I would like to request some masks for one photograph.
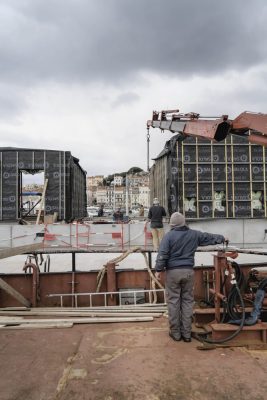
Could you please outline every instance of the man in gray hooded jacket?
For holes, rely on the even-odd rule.
[[[185,217],[181,214],[176,212],[171,215],[170,222],[171,229],[163,238],[160,244],[155,266],[156,272],[155,277],[160,280],[162,271],[166,270],[166,289],[168,306],[169,322],[169,334],[172,339],[178,341],[182,339],[186,342],[191,342],[191,322],[193,311],[194,298],[193,294],[194,276],[194,257],[198,246],[202,246],[213,245],[222,243],[227,240],[221,234],[212,234],[191,229],[185,225]]]

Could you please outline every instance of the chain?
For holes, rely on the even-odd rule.
[[[147,127],[147,142],[150,142],[150,129],[151,128]]]
[[[150,131],[148,126],[147,128],[147,171],[149,171],[149,156],[150,158],[149,153],[149,149],[150,135]]]

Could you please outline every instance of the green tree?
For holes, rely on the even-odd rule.
[[[135,167],[131,167],[128,171],[127,174],[132,174],[136,173],[143,172],[143,169],[133,166]]]

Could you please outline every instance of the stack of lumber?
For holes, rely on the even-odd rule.
[[[166,311],[166,307],[162,306],[154,307],[117,307],[84,308],[69,308],[65,307],[57,308],[28,308],[24,307],[12,308],[4,308],[0,309],[0,329],[14,329],[67,328],[71,327],[75,324],[118,323],[125,322],[147,322],[152,321],[156,318],[162,316]]]

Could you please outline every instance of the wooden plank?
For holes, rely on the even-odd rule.
[[[165,313],[167,311],[167,307],[151,308],[125,308],[119,307],[115,308],[103,307],[34,307],[30,308],[22,307],[6,307],[4,308],[0,308],[0,312],[19,311],[17,312],[23,311],[27,312],[27,316],[29,313],[36,312],[40,313],[45,312],[65,312],[74,313],[78,312],[82,314],[89,313],[96,313],[102,315],[106,313],[113,314],[117,315],[117,313],[137,313],[143,315],[154,313],[159,314]]]
[[[155,312],[165,312],[167,309],[167,307],[151,308],[142,307],[142,308],[137,307],[137,308],[118,307],[114,307],[110,306],[111,307],[33,307],[29,310],[36,311],[46,311],[55,310],[70,311],[77,312],[75,311],[84,312],[88,312],[86,311],[93,312],[142,312],[146,313]],[[0,311],[5,310],[5,308],[1,308]]]
[[[42,312],[34,311],[0,311],[0,319],[6,316],[47,316],[51,316],[82,317],[113,317],[111,318],[120,317],[141,317],[145,313],[141,313],[115,312],[110,313],[108,312],[83,312],[75,311],[71,312],[67,311],[57,311],[50,310],[52,311],[40,311]],[[160,317],[163,313],[154,313],[146,313],[146,316],[153,317]]]
[[[3,308],[0,308],[0,311],[29,311],[30,309],[26,307],[7,307]]]
[[[17,246],[17,247],[1,249],[0,252],[0,259],[11,257],[22,254],[27,253],[34,252],[34,251],[42,248],[43,247],[43,243],[41,241],[40,243],[36,243],[29,245]]]
[[[66,323],[81,324],[104,323],[114,323],[119,322],[117,323],[126,322],[148,322],[153,321],[153,317],[119,317],[113,318],[105,317],[101,318],[79,318],[57,319],[22,319],[24,320],[19,319],[16,321],[15,319],[11,321],[7,319],[2,319],[0,324],[10,325],[21,324],[21,323],[25,324],[29,324],[29,323],[33,324],[38,323],[42,324],[57,323]]]
[[[219,324],[215,323],[210,325],[212,329],[213,330],[218,332],[223,331],[221,332],[228,331],[236,331],[239,327],[239,325],[237,325],[225,323]],[[248,326],[244,326],[241,330],[248,331],[267,330],[267,323],[257,323],[254,325]]]
[[[5,282],[1,277],[0,280],[0,288],[2,289],[21,303],[25,306],[28,307],[30,307],[31,303],[23,296],[18,292],[11,286]]]
[[[53,324],[22,324],[14,326],[11,325],[9,326],[0,325],[0,330],[11,330],[30,329],[44,329],[63,328],[70,328],[74,325],[71,323],[57,323]]]
[[[215,314],[215,308],[198,308],[194,309],[193,313],[196,314],[206,315],[207,314]],[[251,307],[246,307],[245,310],[247,312],[251,312],[253,308]],[[223,308],[220,308],[220,312],[223,313]]]
[[[37,217],[36,224],[39,224],[40,220],[41,213],[45,198],[46,188],[47,190],[48,179],[45,179],[45,181],[42,194],[41,200],[39,208]]]

